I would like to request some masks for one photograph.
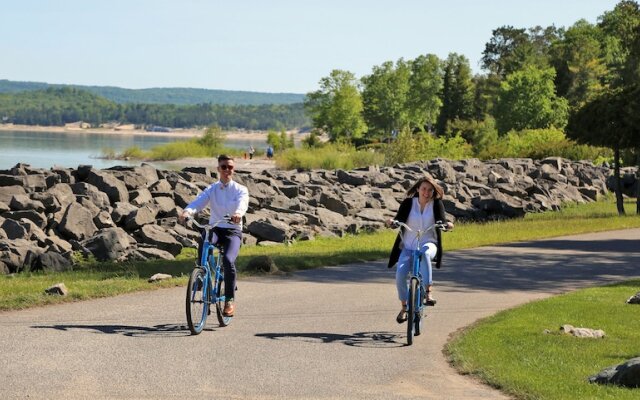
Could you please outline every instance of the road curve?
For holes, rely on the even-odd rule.
[[[190,336],[185,326],[184,287],[0,314],[0,399],[44,399],[129,398],[142,399],[205,398],[238,399],[402,399],[425,398],[452,399],[501,399],[507,396],[455,373],[441,352],[450,333],[496,311],[577,288],[640,276],[640,228],[495,246],[446,253],[442,269],[435,271],[437,305],[427,317],[426,332],[411,346],[405,346],[404,326],[394,322],[398,310],[392,272],[385,267],[385,261],[330,267],[279,277],[241,279],[239,286],[236,317],[231,326],[219,329],[214,317],[200,336]]]

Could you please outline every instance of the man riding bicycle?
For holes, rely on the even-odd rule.
[[[208,223],[213,223],[230,215],[230,222],[220,224],[214,228],[209,239],[213,243],[217,243],[221,246],[224,255],[223,260],[226,301],[222,315],[229,317],[233,316],[235,308],[233,300],[236,286],[236,274],[235,261],[238,255],[242,240],[242,218],[248,209],[249,199],[248,188],[232,180],[234,168],[234,158],[221,154],[218,158],[218,167],[219,181],[209,186],[194,200],[184,209],[179,218],[181,222],[209,205],[211,215]],[[202,246],[200,243],[198,260],[201,259]]]

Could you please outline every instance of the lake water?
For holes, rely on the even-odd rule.
[[[140,161],[105,160],[99,158],[102,153],[102,149],[109,148],[119,153],[129,147],[136,146],[144,150],[148,150],[154,146],[180,140],[187,140],[183,138],[173,138],[169,136],[151,136],[108,134],[10,131],[0,131],[0,169],[8,169],[19,163],[25,163],[37,168],[49,168],[55,165],[75,168],[79,165],[92,165],[97,168],[106,168],[117,165],[139,165]],[[224,146],[235,148],[246,148],[250,145],[259,148],[265,145],[263,141],[232,140],[228,138]]]

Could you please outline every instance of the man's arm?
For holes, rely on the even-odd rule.
[[[248,209],[249,201],[249,197],[248,190],[245,186],[240,186],[238,195],[239,197],[239,203],[237,208],[231,218],[234,223],[240,223],[242,216],[244,216]]]

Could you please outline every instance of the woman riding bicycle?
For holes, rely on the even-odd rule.
[[[391,252],[387,268],[392,268],[397,262],[396,283],[398,295],[402,308],[396,319],[399,324],[407,320],[407,315],[406,307],[408,290],[408,276],[411,271],[412,252],[416,247],[416,231],[426,229],[434,225],[436,221],[442,221],[448,229],[453,229],[453,223],[447,222],[446,215],[442,201],[443,195],[443,189],[430,177],[426,176],[417,181],[408,191],[406,199],[402,202],[394,219],[408,225],[413,231],[408,231],[402,228],[402,232],[398,234]],[[434,306],[436,302],[432,295],[432,260],[436,261],[436,268],[440,268],[442,249],[436,230],[432,229],[420,238],[420,247],[423,254],[420,267],[423,281],[425,288],[427,304]],[[393,220],[389,220],[387,224],[391,224]]]
[[[194,200],[186,207],[180,216],[181,221],[209,205],[210,209],[210,224],[230,215],[230,223],[220,223],[213,231],[210,239],[212,243],[220,243],[224,255],[223,260],[226,301],[222,315],[229,317],[233,316],[235,308],[233,302],[236,283],[236,274],[235,261],[238,255],[242,239],[242,217],[248,209],[249,199],[248,188],[232,180],[234,165],[234,158],[221,154],[218,158],[218,165],[219,181],[209,186]]]

